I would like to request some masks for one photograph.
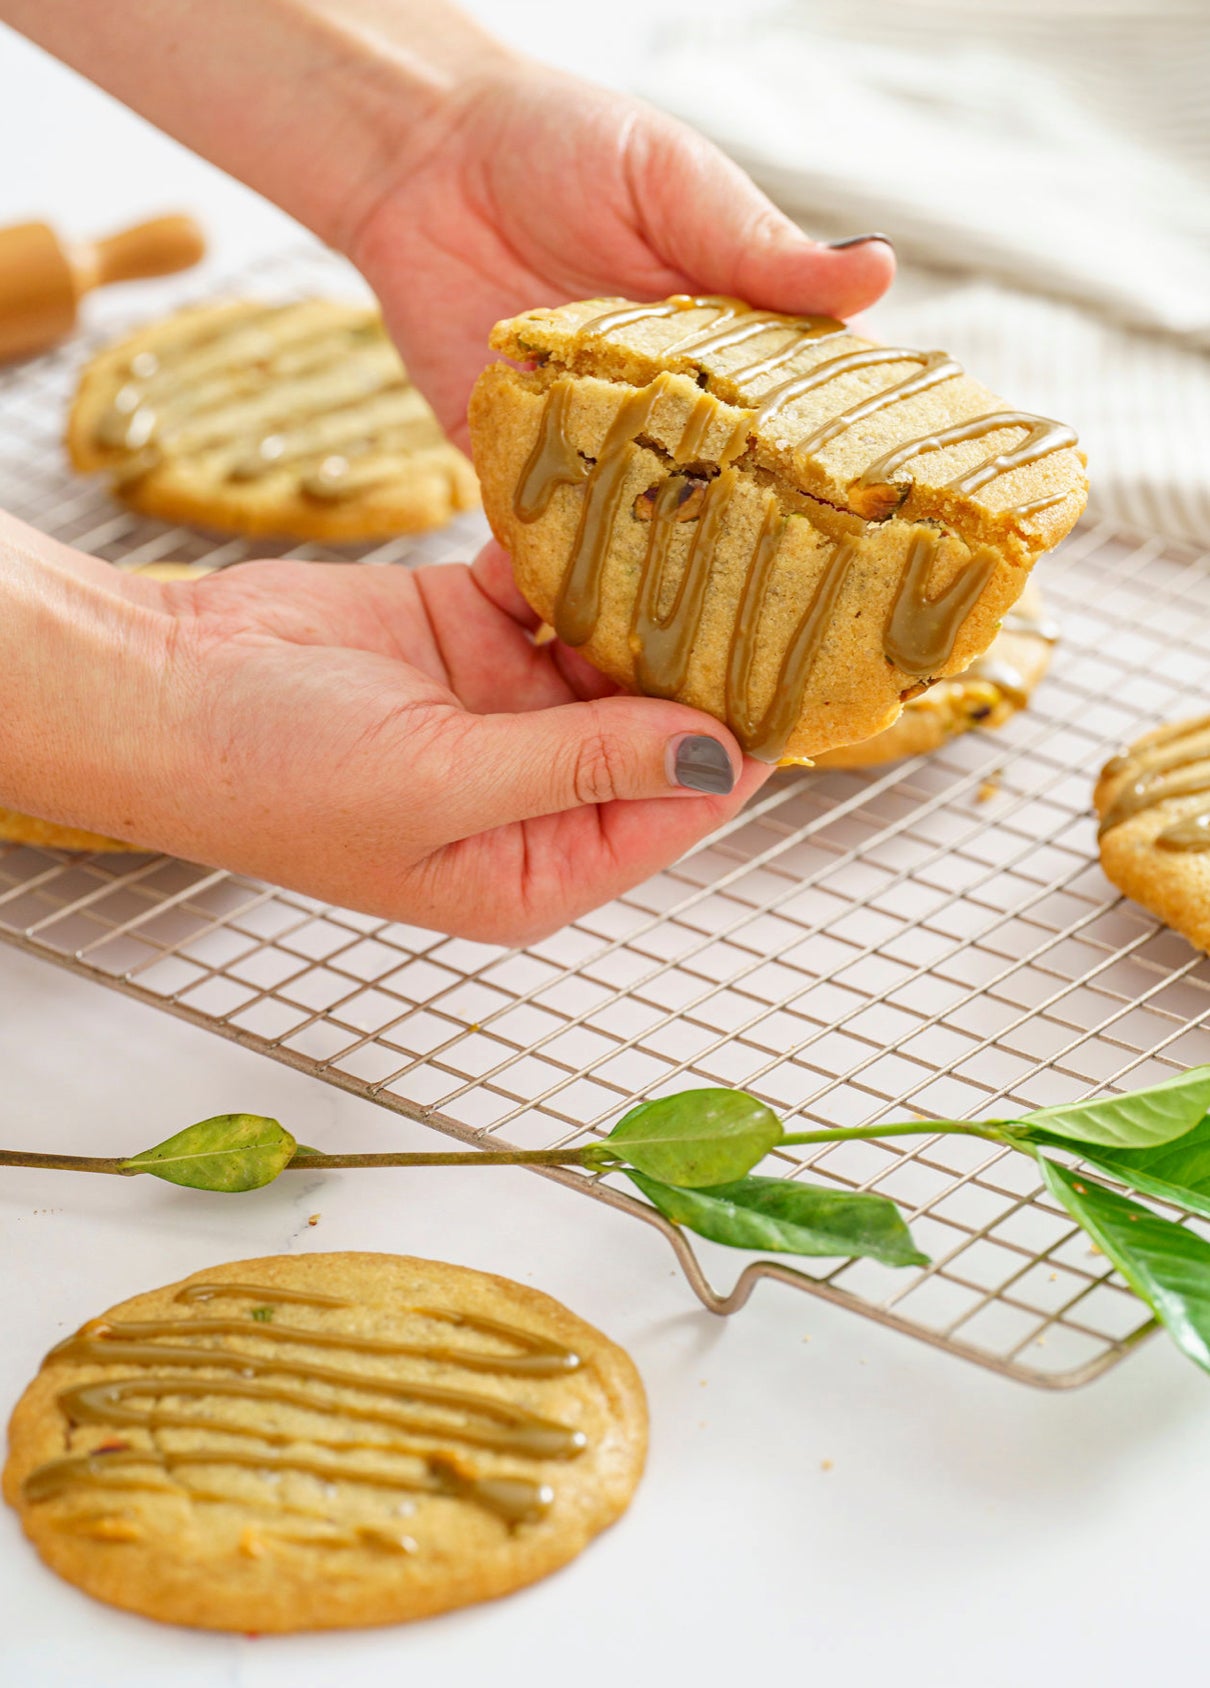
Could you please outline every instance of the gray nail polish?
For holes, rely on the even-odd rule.
[[[729,794],[734,787],[735,777],[727,751],[719,741],[706,735],[688,735],[672,743],[671,773],[674,784],[698,792],[717,795]]]
[[[884,234],[875,232],[826,243],[831,250],[843,250],[878,240],[894,249],[893,243],[889,237]]]

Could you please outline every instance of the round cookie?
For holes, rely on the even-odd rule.
[[[111,1604],[165,1621],[235,1631],[289,1631],[402,1622],[507,1593],[558,1569],[625,1510],[643,1469],[647,1435],[646,1401],[637,1371],[623,1351],[556,1301],[510,1280],[431,1261],[368,1252],[273,1257],[225,1264],[123,1302],[53,1349],[13,1412],[3,1491],[45,1562],[67,1580]]]
[[[817,767],[849,769],[877,765],[933,751],[948,739],[977,727],[986,729],[1000,727],[1011,715],[1024,708],[1046,671],[1059,630],[1043,613],[1041,595],[1030,580],[1015,608],[1008,612],[989,651],[960,676],[939,682],[906,704],[901,715],[890,727],[864,743],[823,752],[813,760]]]
[[[750,753],[765,760],[799,760],[866,740],[895,721],[904,702],[936,680],[960,673],[987,649],[1038,555],[1062,538],[1083,510],[1087,480],[1071,429],[1006,407],[943,354],[872,345],[830,318],[790,318],[725,298],[681,296],[652,305],[597,299],[533,312],[496,326],[491,345],[517,362],[487,368],[471,396],[470,423],[486,512],[528,602],[570,644],[623,687],[686,702],[727,722]]]
[[[67,443],[73,466],[83,472],[108,471],[115,496],[146,515],[242,534],[346,542],[369,541],[435,527],[478,502],[476,479],[467,459],[444,435],[426,401],[411,382],[374,308],[313,299],[280,304],[236,301],[184,310],[104,350],[83,372],[68,423]]]
[[[1110,882],[1201,949],[1210,951],[1210,715],[1164,725],[1144,735],[1105,765],[1094,792],[1094,805],[1100,819],[1099,842],[1102,867]]]

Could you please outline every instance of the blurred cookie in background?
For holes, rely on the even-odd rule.
[[[73,467],[82,472],[107,471],[115,497],[146,515],[238,534],[345,543],[373,541],[438,527],[478,502],[478,486],[469,461],[445,436],[429,406],[411,381],[374,308],[310,298],[280,305],[247,299],[183,310],[107,348],[85,367],[68,421],[67,444]]]

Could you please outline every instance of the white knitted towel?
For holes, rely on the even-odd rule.
[[[747,16],[744,27],[658,35],[644,61],[643,91],[713,135],[806,226],[828,233],[885,230],[904,261],[903,280],[864,325],[878,336],[948,348],[1013,402],[1074,423],[1089,454],[1094,508],[1174,537],[1210,543],[1210,7],[1202,0],[1144,6],[1130,0],[797,0],[797,4]]]

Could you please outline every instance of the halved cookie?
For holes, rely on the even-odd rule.
[[[272,1257],[223,1265],[121,1303],[54,1348],[13,1412],[3,1492],[48,1566],[102,1601],[158,1619],[212,1629],[283,1631],[398,1622],[508,1593],[564,1565],[624,1511],[642,1472],[647,1438],[646,1397],[627,1354],[557,1302],[523,1285],[455,1266],[393,1255],[340,1253]]]
[[[1056,626],[1043,612],[1041,595],[1031,579],[1014,609],[1008,612],[988,652],[955,678],[938,682],[907,702],[899,718],[881,733],[863,743],[826,751],[814,758],[814,765],[825,768],[854,768],[882,764],[905,757],[928,753],[949,739],[975,728],[996,728],[1026,706],[1049,665],[1051,650],[1059,634]]]
[[[1100,820],[1099,839],[1102,867],[1111,882],[1201,949],[1210,950],[1210,715],[1157,727],[1104,766],[1093,797]]]
[[[599,668],[627,687],[693,704],[727,721],[750,752],[767,760],[800,759],[869,738],[893,722],[905,700],[938,678],[961,672],[988,647],[1037,556],[1064,536],[1083,510],[1087,479],[1070,428],[1008,409],[944,355],[871,345],[831,319],[786,317],[727,299],[678,297],[653,306],[599,299],[527,314],[496,326],[491,344],[528,368],[496,364],[482,375],[470,402],[472,435],[487,513],[531,605]]]
[[[374,309],[316,299],[283,304],[241,300],[182,311],[106,349],[85,368],[68,422],[67,443],[74,467],[84,472],[108,470],[114,493],[132,508],[160,518],[245,534],[347,542],[372,540],[435,527],[479,501],[474,473],[463,454],[446,438],[427,403],[412,384]]]

